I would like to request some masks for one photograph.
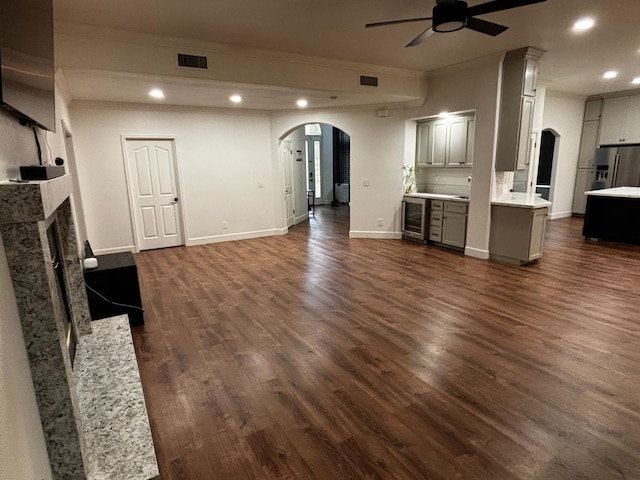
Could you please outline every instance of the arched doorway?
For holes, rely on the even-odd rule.
[[[558,133],[549,128],[542,131],[542,132],[536,184],[536,193],[539,193],[544,199],[549,200],[552,196],[552,191],[554,167],[557,156],[559,137]]]
[[[348,214],[350,195],[350,136],[342,130],[332,125],[324,123],[306,123],[295,128],[280,139],[280,156],[283,162],[282,169],[284,173],[284,206],[286,225],[291,226],[315,217],[315,210],[324,208],[343,209]]]

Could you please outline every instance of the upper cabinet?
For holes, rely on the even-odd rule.
[[[598,143],[600,146],[611,145],[634,144],[640,143],[640,95],[627,96],[610,98],[605,99],[602,111],[600,130],[600,134]]]
[[[472,166],[475,128],[475,115],[453,115],[443,119],[430,120],[418,123],[417,130],[416,164],[420,167],[468,167]]]
[[[508,52],[503,63],[503,72],[496,163],[495,167],[496,171],[504,171],[527,170],[531,153],[531,138],[535,100],[538,61],[544,52],[528,47]]]
[[[588,100],[585,104],[585,108],[584,121],[599,121],[601,117],[603,100],[601,99],[595,99],[593,100]]]
[[[582,132],[580,147],[578,161],[578,168],[583,169],[590,168],[594,168],[595,164],[595,156],[597,147],[597,143],[599,126],[599,120],[590,120],[584,122]]]

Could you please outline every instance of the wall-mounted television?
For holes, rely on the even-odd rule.
[[[51,131],[55,131],[54,55],[53,48],[53,7],[52,0],[0,0],[0,107],[29,122]]]

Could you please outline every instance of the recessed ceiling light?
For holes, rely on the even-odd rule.
[[[239,103],[242,101],[242,97],[239,95],[235,94],[230,97],[229,98],[230,101],[234,103]]]
[[[152,89],[149,93],[150,96],[154,98],[160,99],[165,98],[163,91],[159,89]]]
[[[638,85],[636,84],[640,84],[640,77],[635,77],[632,81],[632,83]]]
[[[300,99],[296,101],[298,107],[302,108],[307,107],[308,103],[309,102],[305,99]]]
[[[608,71],[604,73],[603,77],[606,79],[612,79],[617,77],[618,76],[618,72],[616,71]]]
[[[444,112],[440,112],[438,116],[441,118],[447,118],[449,116],[449,112],[447,111],[442,111]]]
[[[574,30],[582,31],[592,29],[595,24],[595,20],[592,18],[584,18],[579,20],[573,25]]]

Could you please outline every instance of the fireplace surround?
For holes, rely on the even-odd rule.
[[[54,179],[22,183],[0,182],[0,233],[3,239],[26,346],[38,406],[50,463],[54,478],[85,479],[86,474],[83,462],[84,442],[81,421],[68,346],[69,316],[76,339],[91,333],[91,324],[78,247],[71,211],[70,196],[73,185],[69,174]],[[58,259],[62,266],[60,275],[54,269],[51,241],[52,235],[57,243]],[[60,291],[66,294],[66,307]]]

